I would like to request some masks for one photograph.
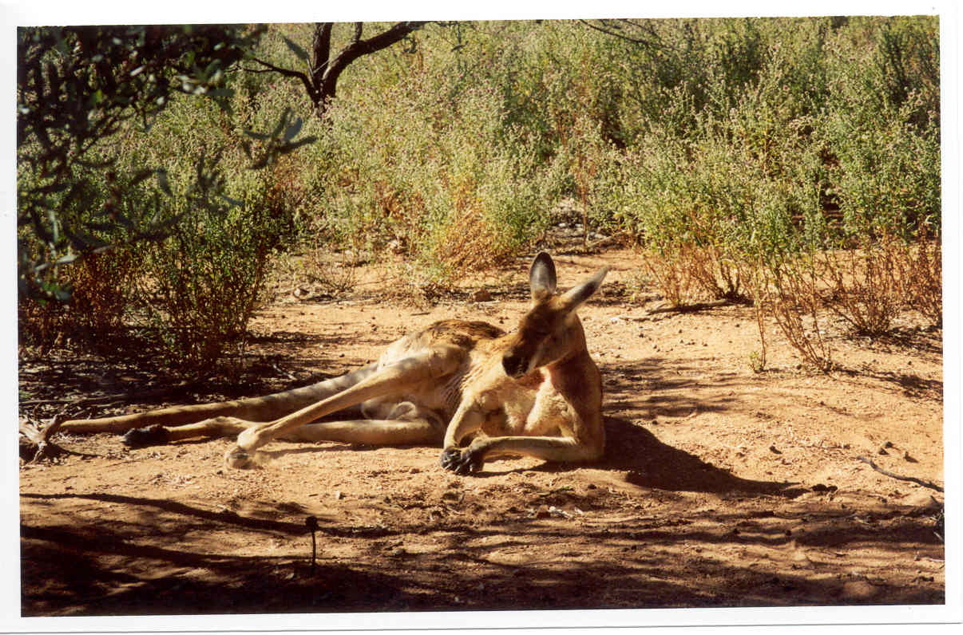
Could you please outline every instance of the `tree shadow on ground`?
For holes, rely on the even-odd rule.
[[[392,573],[323,562],[314,567],[305,559],[295,561],[267,556],[245,557],[222,557],[191,551],[190,546],[166,549],[149,546],[122,545],[121,550],[110,534],[81,538],[74,529],[22,528],[21,552],[23,596],[22,615],[164,615],[310,612],[338,606],[340,611],[400,610],[409,606],[411,600]]]
[[[303,524],[269,521],[215,513],[176,501],[91,493],[23,496],[55,504],[65,498],[137,506],[145,512],[137,521],[70,516],[66,524],[21,526],[22,611],[24,615],[127,615],[565,609],[883,604],[937,604],[944,601],[943,589],[933,584],[903,585],[882,579],[861,586],[872,595],[843,595],[852,576],[815,576],[785,551],[795,543],[819,549],[869,545],[894,554],[912,549],[934,557],[938,543],[921,514],[894,512],[887,518],[867,515],[860,519],[807,505],[788,511],[785,521],[759,510],[720,514],[704,509],[679,510],[672,518],[644,515],[610,524],[583,525],[561,521],[507,518],[492,523],[427,526],[398,525],[386,531],[400,538],[418,535],[439,548],[390,556],[369,541],[372,535],[348,531],[334,520],[322,528],[321,558],[314,567],[307,556],[226,555],[196,537],[241,529],[250,540],[306,544]],[[606,546],[595,559],[572,566],[538,554],[538,546],[550,544]],[[325,536],[360,540],[370,554],[358,560],[325,557]],[[787,558],[784,567],[755,567],[755,563],[716,557],[731,549],[766,548],[772,559]],[[532,554],[534,558],[518,562],[499,561],[498,553]],[[788,536],[787,527],[797,531],[802,519],[808,528],[800,537]],[[178,528],[193,539],[164,533],[168,527]]]

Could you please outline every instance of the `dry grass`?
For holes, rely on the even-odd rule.
[[[67,344],[110,353],[109,338],[123,328],[129,312],[132,291],[138,272],[138,258],[131,251],[116,249],[85,257],[65,267],[64,286],[72,291],[68,302],[50,300],[45,302],[29,298],[22,298],[17,305],[21,343],[37,347],[41,353]]]
[[[755,301],[762,311],[770,314],[785,337],[806,363],[822,372],[829,372],[835,367],[831,347],[825,332],[825,311],[820,290],[824,286],[814,259],[804,255],[762,267],[758,273],[764,282],[758,285]],[[763,334],[761,314],[758,318],[761,337]]]
[[[684,307],[703,300],[726,300],[734,302],[749,302],[743,267],[734,259],[729,257],[725,249],[716,245],[698,245],[691,243],[683,243],[658,252],[652,251],[644,261],[645,270],[665,299],[674,307]]]
[[[469,272],[489,269],[505,261],[511,254],[506,250],[499,248],[498,236],[482,213],[468,206],[449,224],[444,228],[434,247],[432,255],[434,259],[447,272],[449,281],[456,281]]]
[[[908,261],[906,267],[907,275],[905,281],[908,303],[936,326],[942,326],[943,314],[942,291],[942,264],[940,240],[924,236],[907,253]]]
[[[822,258],[823,279],[828,287],[827,308],[852,326],[857,334],[874,337],[884,334],[891,330],[893,321],[905,306],[910,247],[897,238],[887,237],[881,240],[856,249],[849,249],[825,253]]]
[[[642,262],[644,270],[664,299],[673,307],[682,307],[688,305],[697,300],[697,285],[690,269],[682,264],[677,251],[650,252]]]
[[[319,293],[340,296],[353,290],[358,282],[358,265],[363,261],[358,251],[350,250],[339,252],[331,252],[321,249],[311,249],[298,256],[277,258],[272,269],[271,286],[282,293],[291,293],[297,297],[308,297]]]

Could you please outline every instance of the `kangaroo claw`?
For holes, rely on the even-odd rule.
[[[235,447],[225,455],[225,461],[228,467],[236,469],[252,469],[258,466],[255,453],[249,452],[239,447]]]
[[[472,472],[476,472],[480,470],[483,464],[483,459],[480,453],[474,452],[470,449],[462,450],[455,448],[449,448],[442,452],[440,461],[443,468],[461,475],[466,475]]]

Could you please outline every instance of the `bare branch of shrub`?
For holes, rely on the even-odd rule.
[[[819,287],[820,280],[812,255],[803,255],[764,264],[759,271],[765,282],[759,286],[757,303],[769,311],[785,337],[806,363],[826,374],[835,368],[830,345],[825,336],[822,303]]]
[[[905,302],[904,286],[910,258],[909,246],[896,237],[887,236],[875,242],[865,241],[854,248],[828,252],[824,255],[823,262],[824,275],[830,291],[827,308],[854,327],[857,334],[875,337],[888,332]]]

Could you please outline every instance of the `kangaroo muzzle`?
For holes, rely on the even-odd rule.
[[[517,379],[527,374],[530,361],[530,357],[514,353],[509,353],[502,357],[502,366],[508,376]]]

